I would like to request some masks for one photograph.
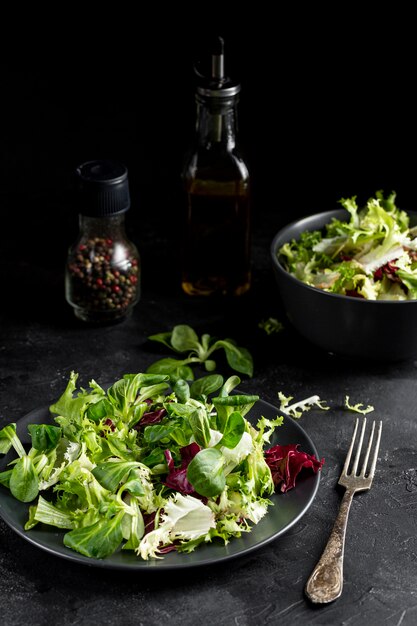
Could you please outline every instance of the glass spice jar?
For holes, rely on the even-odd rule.
[[[87,162],[79,166],[76,171],[78,182],[79,236],[69,250],[67,259],[65,284],[66,300],[73,308],[76,317],[84,321],[96,324],[105,324],[119,322],[129,316],[140,297],[140,256],[134,243],[128,239],[125,230],[125,215],[130,206],[130,198],[127,168],[122,163],[101,160]]]

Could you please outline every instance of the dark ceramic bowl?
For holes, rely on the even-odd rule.
[[[302,231],[321,230],[333,217],[343,220],[348,220],[348,213],[343,209],[312,215],[295,221],[281,229],[275,236],[271,245],[272,263],[280,295],[287,317],[296,330],[310,342],[328,352],[347,357],[397,361],[417,357],[417,300],[409,301],[373,301],[347,296],[329,293],[305,284],[287,272],[278,259],[277,252],[283,244],[293,239],[298,239]],[[410,223],[415,224],[417,213],[410,213]]]

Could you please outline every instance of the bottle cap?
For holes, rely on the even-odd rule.
[[[122,213],[128,210],[130,206],[130,198],[128,176],[128,171],[125,165],[116,161],[106,160],[96,160],[83,163],[76,170],[78,185],[79,196],[78,200],[79,212],[83,215],[91,217],[103,217]]]
[[[225,75],[224,68],[224,41],[222,37],[216,37],[213,41],[211,47],[211,67],[209,75],[205,75],[198,70],[196,66],[193,67],[198,80],[196,89],[198,94],[206,97],[221,98],[227,98],[238,94],[241,88],[240,84],[233,81]]]

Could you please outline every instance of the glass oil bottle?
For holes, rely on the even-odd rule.
[[[249,172],[238,148],[237,107],[241,87],[224,75],[224,41],[219,37],[215,42],[211,57],[211,75],[206,77],[196,71],[197,79],[196,93],[197,115],[195,146],[187,158],[183,172],[183,181],[186,197],[186,217],[184,227],[182,278],[182,287],[185,294],[202,296],[211,295],[240,296],[249,290],[251,281],[250,260],[250,187]]]

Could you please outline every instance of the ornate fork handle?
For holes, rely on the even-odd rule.
[[[341,595],[343,586],[343,563],[345,539],[347,522],[354,491],[347,489],[344,494],[337,517],[328,541],[320,559],[307,582],[305,589],[305,593],[310,600],[315,603],[327,603],[336,599]]]
[[[351,472],[348,471],[360,420],[356,419],[353,435],[342,472],[339,479],[338,484],[344,486],[346,490],[341,503],[340,508],[327,544],[320,559],[307,582],[305,592],[308,598],[315,603],[327,603],[336,599],[341,595],[343,586],[343,563],[346,529],[349,512],[354,493],[370,489],[375,472],[382,430],[382,422],[379,423],[378,432],[370,469],[367,476],[367,467],[375,430],[375,422],[373,422],[368,444],[360,473],[357,473],[366,424],[366,418],[364,418],[354,461]]]

